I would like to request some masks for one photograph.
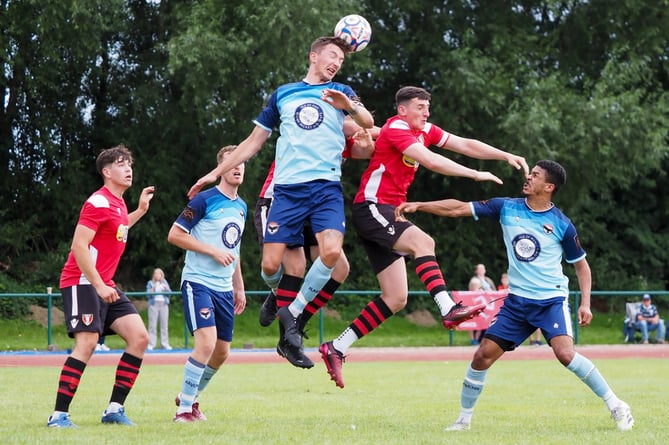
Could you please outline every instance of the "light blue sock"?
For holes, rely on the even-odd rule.
[[[205,367],[201,378],[199,384],[197,391],[197,395],[203,392],[207,386],[214,375],[219,370],[210,367],[207,365]]]
[[[195,400],[199,384],[205,369],[205,364],[199,362],[190,357],[189,357],[185,366],[184,375],[180,397],[180,404],[177,413],[190,412],[192,411],[192,406]]]
[[[283,267],[281,264],[275,274],[267,276],[261,269],[261,277],[267,285],[272,291],[276,291],[279,285],[279,283],[283,275]]]
[[[581,379],[595,394],[601,398],[604,398],[611,393],[611,389],[594,364],[590,360],[576,352],[572,360],[566,368],[571,371]]]
[[[469,418],[471,418],[471,414],[476,403],[484,387],[486,377],[488,370],[477,371],[472,368],[470,363],[464,380],[461,395],[461,414],[468,414]]]
[[[294,315],[302,312],[307,304],[312,301],[331,277],[334,267],[328,268],[322,261],[319,256],[313,263],[306,275],[298,296],[290,305],[290,310]]]

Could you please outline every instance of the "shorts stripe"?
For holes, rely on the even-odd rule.
[[[195,329],[197,327],[197,323],[195,311],[194,297],[193,290],[190,283],[186,282],[186,296],[188,304],[187,305],[188,313],[187,315],[190,321],[190,325]]]
[[[74,317],[78,315],[78,293],[77,295],[78,285],[73,285],[72,288],[71,298],[72,302],[71,316]]]
[[[379,211],[376,205],[376,204],[371,203],[369,206],[370,211],[374,219],[380,223],[383,227],[387,227],[390,223],[389,222]]]

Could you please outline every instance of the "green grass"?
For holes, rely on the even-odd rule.
[[[358,342],[355,346],[448,346],[451,342],[451,334],[439,325],[428,327],[416,326],[400,315],[389,319],[375,331]],[[0,320],[0,350],[47,350],[47,329],[33,321],[19,320]],[[233,344],[233,348],[242,348],[247,345],[257,348],[275,348],[278,336],[278,328],[276,322],[268,328],[260,327],[257,320],[260,302],[252,300],[244,313],[237,317]],[[622,342],[622,322],[625,314],[595,313],[593,322],[589,327],[579,328],[579,344],[613,344]],[[185,335],[183,314],[178,303],[171,306],[169,330],[171,345],[176,348],[185,348],[187,338],[192,348],[192,337]],[[364,303],[358,308],[352,309],[339,320],[324,316],[324,339],[334,338],[350,323]],[[68,338],[64,324],[54,324],[52,334],[52,342],[62,349],[71,348],[72,340]],[[317,347],[319,343],[319,321],[317,315],[308,325],[310,339],[305,340],[305,347]],[[452,334],[453,346],[469,345],[469,334],[463,331],[454,331]],[[106,343],[113,348],[123,348],[122,340],[116,336],[109,336]],[[146,322],[146,313],[142,314]]]
[[[99,421],[111,391],[114,367],[92,366],[87,369],[71,408],[72,419],[81,428],[70,430],[52,430],[45,427],[46,419],[53,409],[59,367],[0,368],[4,400],[0,407],[0,433],[5,443],[26,444],[66,444],[86,442],[112,444],[181,444],[185,443],[258,444],[424,444],[447,443],[472,444],[584,444],[665,443],[669,433],[669,425],[664,418],[666,376],[669,372],[669,363],[663,359],[628,360],[608,359],[595,362],[618,396],[631,404],[637,424],[632,431],[622,433],[616,429],[604,404],[577,378],[555,361],[500,361],[489,372],[487,384],[476,408],[471,432],[445,432],[444,428],[458,416],[461,383],[468,363],[464,361],[438,362],[402,362],[346,363],[344,370],[347,387],[342,391],[333,385],[320,362],[309,372],[284,364],[252,364],[224,366],[201,397],[201,408],[210,419],[206,422],[191,424],[174,424],[171,420],[175,410],[172,399],[179,389],[183,373],[183,366],[145,365],[126,403],[127,414],[140,426],[136,428],[101,425]]]

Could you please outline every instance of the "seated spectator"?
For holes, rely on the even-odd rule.
[[[642,333],[642,343],[646,344],[649,343],[649,332],[657,331],[657,343],[665,343],[665,329],[664,320],[659,317],[659,313],[655,305],[651,303],[651,296],[648,294],[644,294],[641,303],[638,308],[635,327]]]

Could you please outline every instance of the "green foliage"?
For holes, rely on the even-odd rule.
[[[348,57],[337,79],[351,84],[381,126],[394,112],[394,94],[401,85],[422,85],[432,92],[431,121],[458,135],[475,138],[525,156],[529,162],[551,157],[565,164],[570,184],[556,197],[556,203],[575,222],[592,268],[595,289],[667,288],[669,284],[669,198],[664,191],[668,186],[669,73],[666,58],[669,24],[668,1],[568,2],[553,0],[488,3],[457,1],[337,0],[223,2],[216,0],[146,2],[127,0],[44,1],[0,1],[1,83],[6,97],[0,115],[0,211],[0,266],[14,282],[41,288],[57,281],[83,200],[101,184],[93,162],[99,150],[123,142],[135,153],[134,185],[125,196],[132,210],[144,185],[157,186],[150,211],[132,231],[116,280],[128,290],[142,290],[152,268],[162,266],[172,284],[177,284],[184,253],[165,242],[168,229],[185,204],[188,187],[213,166],[218,147],[245,139],[269,94],[280,84],[300,79],[306,71],[308,47],[314,37],[330,34],[338,18],[353,11],[367,16],[374,30],[370,47]],[[495,281],[507,267],[497,226],[483,222],[451,221],[418,214],[414,220],[436,239],[437,252],[450,288],[465,289],[474,264],[484,262]],[[408,198],[423,200],[455,197],[469,200],[518,194],[524,178],[500,162],[474,160],[445,154],[468,166],[491,171],[505,180],[502,187],[419,171]],[[370,289],[378,286],[352,228],[346,236],[345,247],[352,271],[343,287],[347,289]],[[273,154],[273,141],[248,163],[241,195],[252,209]],[[250,217],[241,254],[248,289],[263,289],[259,275],[260,253]],[[349,203],[356,190],[365,161],[346,164],[343,185]],[[411,289],[423,289],[408,264]]]

